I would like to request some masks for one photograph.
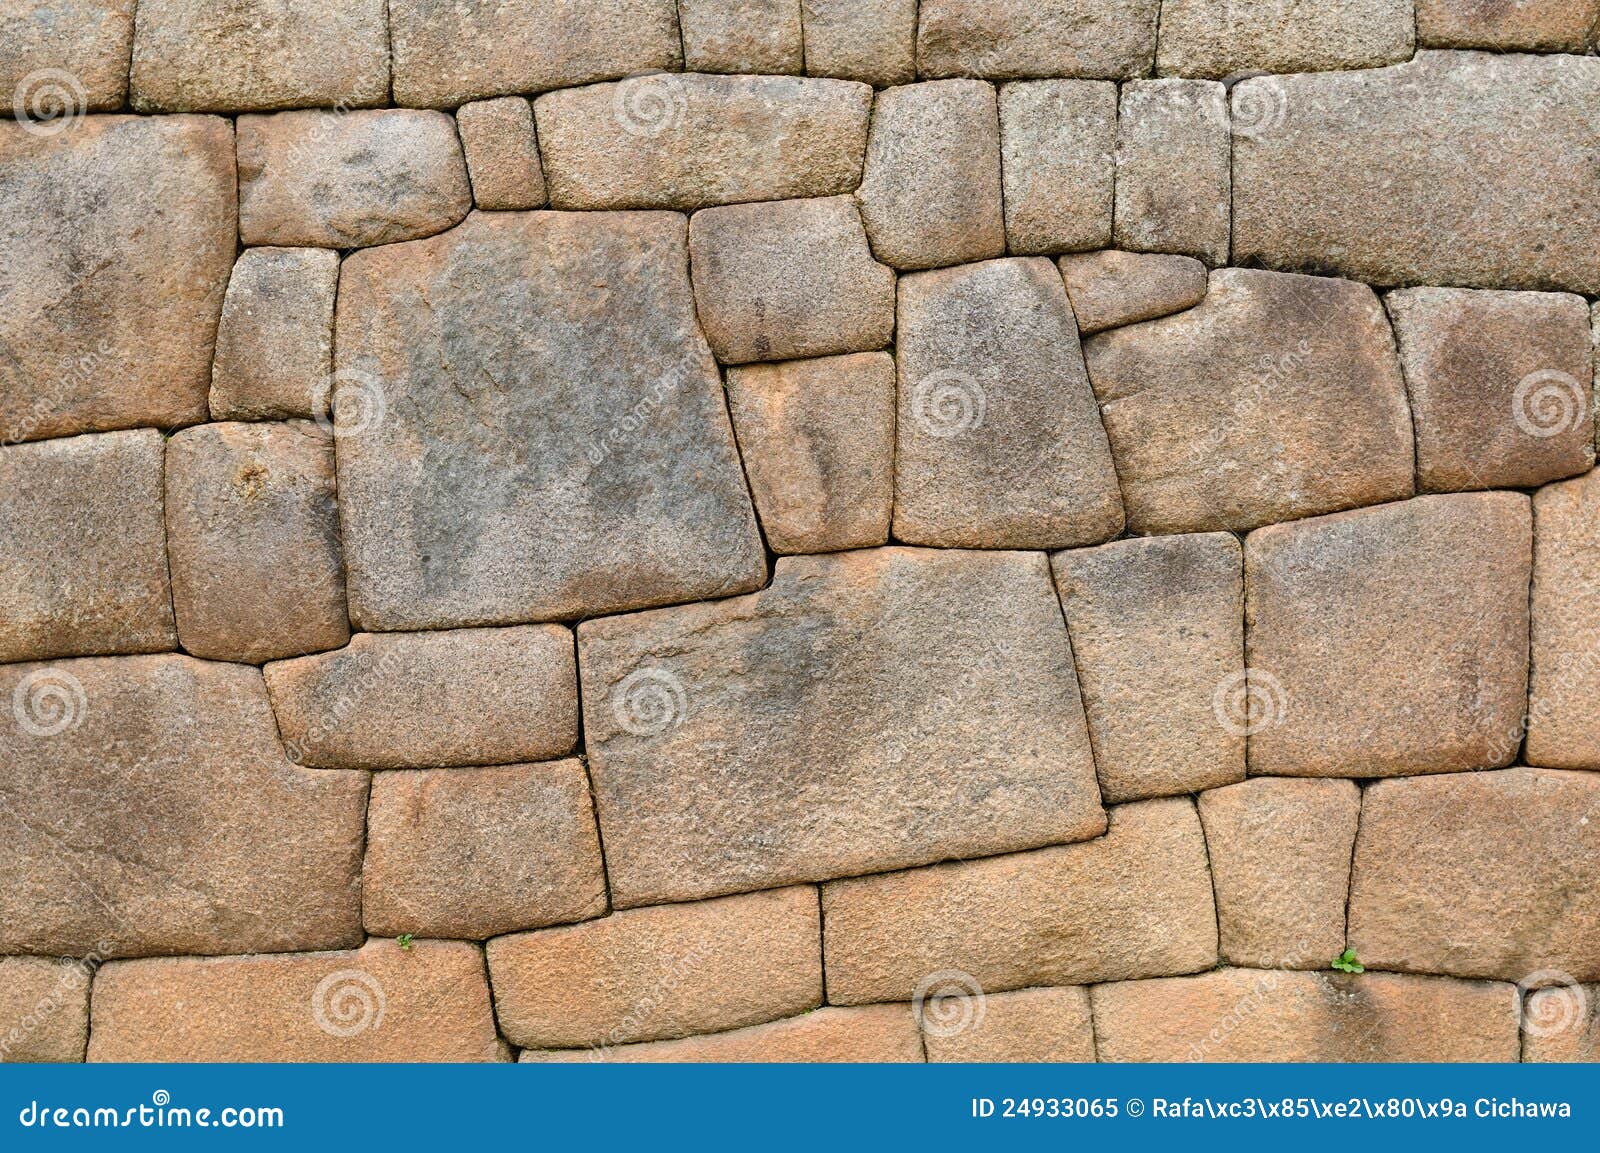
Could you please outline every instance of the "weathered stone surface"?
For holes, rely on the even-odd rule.
[[[1556,970],[1582,982],[1600,978],[1600,791],[1600,778],[1592,774],[1520,767],[1506,770],[1377,782],[1366,789],[1356,845],[1349,908],[1349,943],[1368,967],[1520,980],[1541,971]]]
[[[804,886],[693,903],[627,910],[583,924],[493,939],[487,946],[500,1026],[513,1044],[537,1048],[609,1047],[742,1027],[805,1012],[822,1004],[821,935],[817,892]]]
[[[1091,990],[1100,1060],[1155,1062],[1513,1062],[1518,1060],[1516,989],[1511,985],[1370,972],[1362,975],[1226,969],[1198,976],[1100,985]]]
[[[1315,4],[1273,0],[1163,0],[1155,68],[1159,74],[1220,79],[1247,72],[1296,73],[1326,70],[1374,68],[1411,59],[1414,49],[1412,0],[1321,0]]]
[[[179,642],[193,656],[251,664],[342,646],[350,639],[337,520],[332,437],[311,422],[288,423],[216,423],[183,430],[167,441],[165,477],[168,557]]]
[[[0,957],[0,1062],[82,1062],[87,1044],[89,1012],[88,1005],[92,968],[75,958]]]
[[[768,545],[777,553],[817,553],[887,544],[892,510],[895,406],[895,365],[887,353],[862,353],[853,355],[731,369],[726,376],[728,402],[744,464]]]
[[[991,854],[1095,836],[1105,828],[1067,638],[1042,555],[887,549],[778,560],[773,585],[754,596],[585,622],[579,628],[586,738],[615,905],[628,906],[908,866],[949,857]]]
[[[518,1059],[527,1062],[615,1061],[620,1062],[782,1062],[907,1063],[925,1060],[915,1019],[905,1004],[849,1008],[825,1007],[802,1016],[727,1032],[661,1042],[619,1046],[605,1050],[525,1050]]]
[[[379,773],[374,779],[368,815],[367,845],[363,871],[363,915],[366,929],[376,935],[475,938],[594,917],[607,911],[604,871],[586,775],[581,761],[571,759],[553,763]]]
[[[1592,408],[1591,334],[1588,305],[1581,296],[1566,294],[1419,287],[1389,293],[1385,302],[1395,329],[1415,423],[1418,481],[1423,491],[1529,487],[1591,469],[1595,459],[1595,425]]]
[[[217,336],[209,399],[210,414],[214,420],[267,420],[320,415],[316,399],[325,391],[332,368],[333,325],[340,255],[327,249],[261,247],[244,250],[230,275]]]
[[[984,996],[981,1012],[957,997],[941,1011],[923,1002],[923,1038],[929,1062],[1095,1062],[1096,1056],[1088,990],[1076,987],[1027,989]]]
[[[1345,950],[1345,905],[1349,889],[1350,863],[1361,806],[1360,788],[1348,781],[1259,778],[1199,794],[1198,808],[1205,831],[1216,896],[1222,957],[1230,963],[1253,968],[1323,969]]]
[[[1418,43],[1428,47],[1479,48],[1521,51],[1584,53],[1594,40],[1596,24],[1600,21],[1600,4],[1595,0],[1416,0],[1416,28]]]
[[[895,273],[873,259],[855,202],[848,196],[710,208],[693,215],[688,233],[697,314],[715,355],[723,363],[782,360],[872,350],[889,344],[895,324]]]
[[[1020,854],[832,882],[822,888],[828,1001],[849,1004],[912,996],[922,980],[941,971],[958,970],[971,976],[988,992],[1038,985],[1074,984],[1194,972],[1212,967],[1217,961],[1217,929],[1203,835],[1191,800],[1172,797],[1111,808],[1109,833],[1097,840]]]
[[[268,110],[309,107],[357,108],[385,104],[389,88],[389,55],[385,0],[280,0],[268,5],[255,0],[140,0],[131,60],[132,107],[141,112]]]
[[[1208,278],[1206,267],[1196,258],[1174,255],[1128,253],[1115,250],[1061,256],[1058,265],[1082,336],[1179,312],[1198,304],[1206,295]]]
[[[1504,492],[1434,496],[1260,529],[1246,538],[1246,664],[1263,678],[1249,742],[1250,772],[1265,775],[1378,777],[1504,766],[1517,755],[1527,683],[1531,516],[1527,497]]]
[[[1600,1062],[1600,985],[1563,985],[1528,992],[1523,1003],[1524,1037],[1521,1057],[1524,1062]]]
[[[1075,76],[1116,79],[1148,74],[1155,52],[1159,0],[922,0],[918,33],[918,61],[923,77],[978,76],[998,79],[1040,76]]]
[[[1354,282],[1241,269],[1213,271],[1205,298],[1189,311],[1093,336],[1083,346],[1117,467],[1131,532],[1169,533],[1222,529],[1242,531],[1267,524],[1411,495],[1413,479],[1412,428],[1392,333],[1374,292]]]
[[[1123,527],[1122,503],[1110,449],[1084,365],[1070,306],[1055,267],[1043,258],[1003,259],[905,276],[899,282],[897,343],[898,401],[894,536],[909,543],[986,548],[1058,548],[1093,543],[1117,535]]]
[[[177,647],[170,595],[162,507],[162,437],[155,430],[137,430],[0,447],[0,598],[0,662],[95,654],[153,652]]]
[[[443,238],[355,254],[344,265],[338,311],[338,365],[374,415],[336,443],[352,620],[369,629],[427,628],[575,617],[752,590],[765,580],[765,559],[739,463],[714,360],[694,320],[684,219],[671,214],[536,214],[477,214]]]
[[[20,723],[0,725],[0,843],[0,952],[113,957],[166,953],[250,952],[343,947],[360,942],[359,866],[367,788],[367,774],[303,770],[284,759],[260,673],[252,668],[168,655],[90,659],[0,668],[0,699],[14,703]]]
[[[528,0],[509,5],[498,0],[467,0],[442,6],[434,0],[389,0],[394,58],[394,102],[425,107],[452,107],[479,98],[575,86],[659,69],[676,70],[683,66],[676,5],[670,0]]]
[[[497,1038],[481,951],[471,942],[415,941],[404,950],[393,941],[372,940],[356,950],[274,956],[165,958],[109,963],[96,977],[89,1060],[99,1062],[451,1062],[504,1060],[504,1048]]]
[[[382,109],[350,112],[306,111],[238,117],[238,159],[241,237],[244,244],[355,248],[393,243],[433,235],[459,222],[472,206],[471,186],[453,120],[444,113],[399,109]]]
[[[233,137],[228,121],[213,117],[96,116],[82,119],[61,135],[38,135],[35,126],[0,120],[0,306],[0,443],[140,426],[171,427],[205,420],[214,339],[237,240]]]
[[[486,629],[464,629],[408,634],[361,633],[339,651],[272,663],[264,670],[284,742],[293,761],[320,767],[402,768],[509,763],[553,758],[571,751],[577,740],[577,706],[572,634],[559,624]]]
[[[1016,254],[1034,254],[1106,247],[1111,239],[1117,115],[1117,87],[1110,82],[1049,80],[1006,84],[1000,91],[998,104],[1001,128],[1005,223],[1009,251]]]
[[[901,270],[953,265],[1002,255],[1006,248],[997,99],[992,85],[978,81],[954,80],[890,88],[876,97],[859,199],[866,229],[876,258]]]
[[[786,77],[654,74],[634,76],[621,82],[548,93],[535,102],[535,116],[552,206],[564,209],[693,208],[741,202],[829,196],[853,191],[860,182],[872,94],[870,86],[851,81]]]
[[[714,73],[799,73],[803,71],[801,0],[677,0],[684,48],[684,68],[690,71]]]
[[[523,97],[514,96],[475,102],[461,107],[456,114],[457,127],[462,141],[476,206],[488,210],[536,209],[546,202],[546,189],[537,143],[531,103]]]
[[[806,70],[808,74],[861,81],[880,87],[909,83],[916,78],[915,44],[918,0],[801,0]]]
[[[1531,659],[1525,759],[1531,764],[1555,768],[1600,769],[1600,733],[1595,725],[1593,703],[1600,694],[1600,544],[1600,473],[1594,473],[1540,489],[1533,497],[1534,535],[1531,604]]]
[[[8,5],[0,15],[0,91],[21,104],[28,119],[45,119],[120,108],[128,90],[127,62],[132,41],[134,0],[30,0]],[[69,81],[54,70],[66,73],[74,81]]]
[[[1115,238],[1117,248],[1191,255],[1214,265],[1227,264],[1230,239],[1230,146],[1226,89],[1219,83],[1205,80],[1163,79],[1130,82],[1121,91],[1116,155]]]
[[[1600,291],[1600,220],[1587,174],[1600,164],[1600,139],[1592,130],[1600,111],[1600,58],[1424,51],[1412,62],[1383,69],[1248,79],[1233,87],[1233,262],[1332,272],[1377,284],[1437,284],[1508,288],[1553,288],[1593,294]]]
[[[1100,547],[1054,554],[1053,566],[1069,630],[1090,729],[1100,787],[1107,802],[1200,791],[1244,779],[1245,737],[1219,721],[1215,705],[1220,686],[1243,673],[1243,573],[1240,543],[1229,533],[1120,540]]]

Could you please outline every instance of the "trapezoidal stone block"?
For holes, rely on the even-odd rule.
[[[1227,263],[1230,237],[1230,142],[1226,91],[1220,83],[1206,80],[1163,79],[1133,81],[1121,87],[1117,124],[1114,227],[1115,247],[1126,250],[1191,255],[1214,266]]]
[[[1000,89],[998,105],[1001,129],[1005,226],[1009,251],[1021,255],[1103,248],[1111,242],[1117,121],[1117,89],[1111,82],[1048,80],[1010,83]]]
[[[918,0],[801,0],[805,62],[808,75],[856,80],[883,87],[908,83],[916,79],[915,47]]]
[[[0,957],[0,1062],[67,1063],[83,1061],[88,1038],[90,986],[97,958]]]
[[[1591,473],[1540,489],[1533,496],[1534,525],[1530,681],[1524,758],[1531,764],[1553,768],[1600,769],[1600,732],[1595,723],[1593,702],[1600,697],[1600,511],[1600,473]]]
[[[535,209],[545,205],[547,194],[537,143],[531,103],[520,95],[473,102],[460,108],[456,114],[457,127],[463,146],[476,207],[487,210]]]
[[[1082,336],[1180,312],[1197,305],[1207,294],[1208,270],[1199,259],[1178,255],[1131,253],[1114,250],[1066,255],[1057,261]]]
[[[1407,61],[1415,50],[1412,0],[1333,0],[1311,4],[1265,0],[1163,0],[1156,66],[1157,74],[1221,80],[1249,73],[1293,73],[1374,68]]]
[[[1064,76],[1118,79],[1149,74],[1155,52],[1159,0],[923,0],[919,7],[918,64],[924,77],[975,76],[996,79]]]
[[[0,93],[10,93],[14,107],[25,109],[20,119],[39,120],[119,109],[123,105],[128,89],[128,58],[133,37],[134,0],[22,0],[0,13]]]
[[[1522,1062],[1600,1062],[1600,985],[1587,985],[1571,982],[1525,991],[1522,1009],[1523,1037]]]
[[[1002,1062],[1094,1062],[1096,1058],[1094,1034],[1088,990],[1077,987],[1038,988],[975,996],[953,983],[938,1003],[925,996],[921,1006],[921,1024],[928,1061],[975,1063]],[[930,993],[945,991],[935,985]]]
[[[585,1050],[524,1050],[518,1060],[526,1062],[584,1062],[655,1063],[659,1062],[776,1063],[916,1063],[925,1060],[916,1020],[907,1004],[842,1007],[825,1007],[801,1016],[735,1030],[668,1041]]]
[[[314,248],[247,248],[235,263],[227,287],[213,361],[209,405],[213,420],[266,420],[321,416],[319,398],[327,391],[333,353],[333,326],[340,259],[336,251]]]
[[[1417,0],[1415,17],[1418,42],[1425,47],[1494,49],[1503,51],[1550,52],[1582,54],[1595,42],[1596,28],[1600,20],[1600,3],[1595,0],[1438,0]]]

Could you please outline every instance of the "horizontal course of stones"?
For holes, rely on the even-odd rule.
[[[1600,491],[1593,406],[1600,101],[1599,1],[1344,0],[1309,6],[1194,0],[626,0],[433,3],[423,0],[57,0],[0,14],[0,88],[17,96],[0,136],[0,749],[0,1060],[1577,1060],[1600,1052]],[[1329,970],[1350,949],[1367,972]]]

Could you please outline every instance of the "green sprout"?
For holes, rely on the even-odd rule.
[[[414,935],[410,933],[405,933],[400,935],[396,938],[396,942],[401,949],[409,951],[412,945],[414,939]]]
[[[1357,960],[1354,950],[1348,948],[1331,962],[1332,968],[1344,972],[1358,974],[1364,972],[1364,966]]]

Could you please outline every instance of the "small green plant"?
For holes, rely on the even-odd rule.
[[[396,938],[396,942],[401,949],[409,951],[412,945],[414,937],[412,933],[404,933]]]
[[[1331,962],[1332,968],[1344,972],[1358,974],[1364,972],[1364,967],[1357,959],[1353,949],[1347,949]]]

